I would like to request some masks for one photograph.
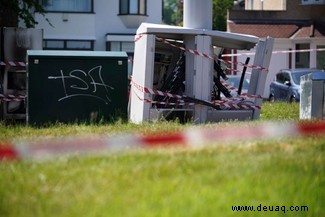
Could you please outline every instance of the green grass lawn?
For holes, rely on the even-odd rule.
[[[251,141],[241,141],[229,144],[219,145],[211,144],[205,148],[196,150],[183,148],[144,150],[136,150],[127,152],[88,157],[65,156],[53,160],[41,162],[0,162],[0,216],[12,217],[29,216],[97,216],[235,216],[325,216],[325,141],[324,137],[309,137],[307,138],[296,138]],[[0,125],[0,141],[24,137],[52,137],[66,135],[81,135],[87,133],[104,133],[127,132],[147,133],[161,131],[170,132],[186,129],[190,126],[172,122],[136,125],[125,123],[119,123],[103,125],[56,125],[40,129],[31,127]],[[299,120],[299,104],[273,103],[275,104],[264,103],[260,120]],[[232,211],[232,206],[254,206],[255,211]],[[257,122],[234,123],[216,123],[218,127],[241,124],[253,125]],[[269,209],[273,207],[273,211],[257,211],[265,206]],[[301,211],[290,211],[291,206]]]
[[[264,102],[261,111],[260,120],[299,120],[299,103],[295,103],[289,104],[290,103],[280,102],[274,103]]]

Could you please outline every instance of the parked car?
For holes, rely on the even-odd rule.
[[[269,101],[273,102],[274,100],[293,102],[299,102],[300,100],[300,77],[307,74],[311,73],[320,72],[324,72],[325,74],[324,70],[316,69],[284,69],[279,71],[276,75],[275,79],[270,85],[270,90]]]

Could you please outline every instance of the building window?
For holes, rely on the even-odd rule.
[[[300,53],[298,52],[295,54],[296,56],[295,68],[309,68],[310,62],[310,52],[302,52]],[[296,50],[299,50],[310,49],[310,45],[308,44],[296,44]]]
[[[320,69],[324,69],[325,71],[325,55],[324,48],[325,50],[325,45],[321,45],[317,46],[317,49],[323,49],[318,51],[317,52],[317,68]]]
[[[284,11],[286,10],[287,0],[249,0],[245,0],[245,10],[255,10],[276,11]]]
[[[124,51],[127,53],[128,57],[128,72],[129,78],[132,73],[133,64],[134,50],[134,45],[135,45],[133,41],[132,42],[124,41],[108,41],[106,50],[109,51]]]
[[[325,5],[325,0],[302,0],[302,4],[305,5]]]
[[[93,50],[93,41],[89,40],[59,40],[45,39],[44,42],[44,49],[47,50]]]
[[[88,13],[92,13],[93,11],[93,0],[39,0],[39,3],[44,7],[45,11],[50,12],[63,12]]]
[[[146,15],[147,11],[147,0],[120,0],[120,7],[119,14],[122,15],[131,15],[129,14],[136,15]]]
[[[112,51],[124,51],[128,53],[133,53],[134,51],[134,42],[118,41],[110,41],[112,42],[108,42],[107,50]]]

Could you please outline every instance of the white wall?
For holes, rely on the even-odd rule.
[[[112,1],[102,0],[96,0],[94,5],[94,9],[96,14],[95,22],[96,28],[96,36],[97,40],[95,44],[95,50],[105,50],[106,46],[106,37],[105,37],[107,33],[112,34],[135,34],[137,29],[138,28],[127,28],[124,24],[121,19],[118,15],[119,11],[119,0]],[[145,22],[155,23],[162,24],[162,0],[147,0],[147,12],[148,16]]]
[[[82,14],[76,13],[72,14],[58,13],[47,13],[46,16],[49,20],[53,26],[53,27],[47,22],[43,16],[39,14],[35,14],[35,19],[40,23],[35,27],[44,29],[44,38],[47,39],[90,39],[95,40],[95,14]]]
[[[97,50],[106,50],[106,34],[135,34],[137,28],[127,28],[118,15],[119,11],[119,0],[94,0],[94,13],[47,13],[46,16],[55,27],[50,26],[42,15],[39,14],[35,14],[35,18],[39,23],[36,28],[44,29],[44,39],[76,39],[95,40],[94,49]],[[148,16],[144,22],[158,23],[158,24],[162,23],[162,0],[147,0],[147,12]]]
[[[282,69],[288,69],[289,67],[289,54],[287,53],[283,54],[279,53],[277,54],[272,54],[269,70],[267,78],[263,97],[268,99],[270,92],[270,83],[274,80],[276,73],[280,71]],[[279,51],[288,50],[292,48],[290,39],[275,39],[274,48],[273,46],[273,51]]]
[[[321,38],[313,38],[315,39],[311,39],[310,45],[310,49],[317,49],[318,46],[324,46],[325,44],[325,39]],[[317,66],[317,51],[314,51],[310,52],[310,68],[316,68]],[[322,52],[324,52],[323,50]]]

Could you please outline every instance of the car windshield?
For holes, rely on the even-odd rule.
[[[314,70],[313,72],[309,71],[304,71],[300,72],[292,73],[292,78],[294,83],[298,85],[300,85],[300,80],[301,76],[311,73],[314,73]]]
[[[240,77],[229,77],[229,79],[225,82],[232,86],[237,88],[239,87]],[[248,90],[249,84],[247,80],[245,79],[244,78],[242,89],[244,90]]]

